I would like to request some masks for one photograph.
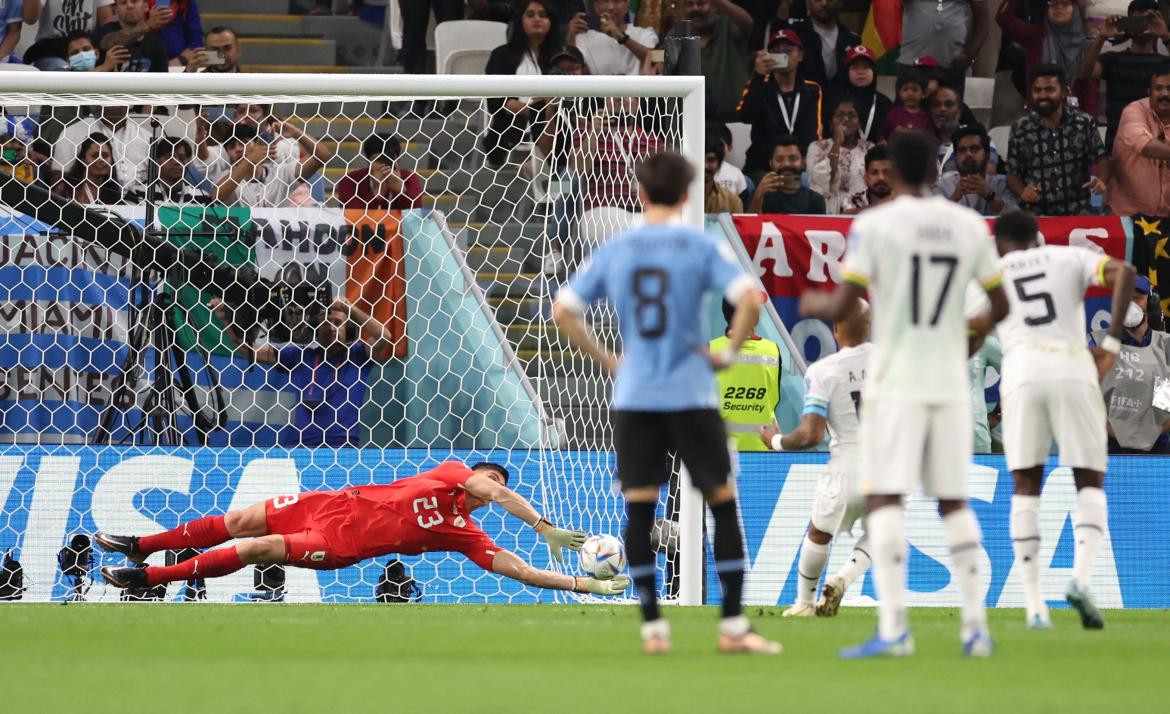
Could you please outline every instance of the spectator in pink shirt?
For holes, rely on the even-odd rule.
[[[1108,191],[1109,203],[1116,214],[1127,216],[1170,216],[1170,142],[1166,139],[1170,127],[1170,59],[1164,64],[1155,70],[1150,81],[1149,97],[1132,102],[1123,109],[1114,145],[1114,164]]]

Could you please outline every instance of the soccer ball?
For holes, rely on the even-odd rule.
[[[622,571],[626,564],[626,556],[623,543],[616,537],[609,535],[595,535],[586,540],[580,552],[579,558],[583,570],[598,579],[611,579]]]

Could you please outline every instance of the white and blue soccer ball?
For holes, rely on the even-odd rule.
[[[594,535],[586,540],[579,554],[580,563],[583,570],[595,578],[600,579],[611,579],[623,571],[626,565],[626,555],[624,545],[620,539],[610,535]]]

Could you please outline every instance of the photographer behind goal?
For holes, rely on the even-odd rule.
[[[277,348],[269,343],[255,348],[242,337],[229,305],[216,297],[208,305],[225,326],[225,332],[240,354],[250,361],[273,366],[289,374],[291,385],[298,390],[298,400],[291,423],[281,432],[280,445],[288,447],[359,447],[359,413],[368,396],[368,374],[373,355],[391,353],[386,347],[393,342],[393,336],[384,324],[339,296],[327,309],[321,302],[304,308],[303,319],[315,338],[310,344],[290,344]]]

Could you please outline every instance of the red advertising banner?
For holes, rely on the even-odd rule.
[[[774,215],[735,215],[732,219],[758,275],[787,328],[810,362],[820,357],[827,341],[831,345],[831,330],[820,320],[803,320],[796,312],[797,299],[806,289],[832,289],[839,281],[852,217]],[[1129,220],[1114,216],[1085,216],[1081,217],[1042,217],[1037,220],[1046,244],[1078,245],[1101,251],[1116,258],[1128,259],[1133,231]],[[1087,318],[1092,326],[1103,299],[1107,311],[1107,293],[1099,288],[1090,292],[1086,307]],[[995,220],[989,218],[989,234]]]

